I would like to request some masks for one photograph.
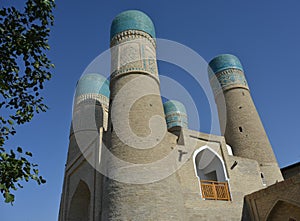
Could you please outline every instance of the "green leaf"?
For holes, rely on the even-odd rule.
[[[5,185],[0,183],[0,190],[4,190],[5,189]]]
[[[32,157],[32,153],[27,151],[25,154],[31,157]]]
[[[16,151],[6,149],[6,141],[16,134],[15,125],[23,124],[32,120],[35,114],[47,110],[47,106],[43,103],[43,99],[40,95],[40,91],[44,88],[45,84],[51,77],[50,69],[55,67],[48,58],[46,54],[50,48],[48,42],[50,30],[54,20],[53,11],[55,4],[53,0],[24,0],[24,9],[18,9],[12,6],[0,9],[0,52],[1,56],[0,63],[0,92],[2,95],[2,99],[0,103],[0,110],[10,117],[0,116],[0,190],[6,203],[12,203],[15,199],[11,191],[15,190],[23,186],[18,182],[22,180],[28,181],[33,179],[39,184],[46,182],[42,177],[38,177],[38,171],[37,166],[27,160],[27,156],[32,157],[32,153],[28,151],[24,153],[21,147],[17,147]]]
[[[14,195],[9,193],[10,192],[5,192],[4,196],[5,198],[5,202],[8,203],[12,203],[13,202],[15,198]]]

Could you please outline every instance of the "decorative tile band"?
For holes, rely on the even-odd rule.
[[[209,67],[208,70],[210,78],[213,74],[216,74],[224,70],[231,69],[238,69],[242,71],[244,70],[240,61],[235,55],[229,54],[221,54],[212,59],[209,63]]]
[[[150,41],[154,48],[156,48],[156,43],[154,39],[147,33],[142,31],[136,30],[126,30],[116,35],[111,39],[110,46],[111,47],[116,46],[114,45],[118,44],[131,40],[138,39],[136,38],[146,39]]]
[[[166,117],[167,128],[169,129],[173,127],[179,126],[180,127],[187,128],[188,126],[187,115],[181,112],[172,112],[174,113],[167,114]]]
[[[97,101],[101,103],[101,105],[105,108],[103,109],[108,109],[109,105],[109,99],[105,96],[101,94],[98,94],[91,93],[87,94],[84,94],[76,98],[75,103],[75,109],[81,102],[89,100],[91,100],[95,105]]]
[[[148,74],[158,80],[158,72],[156,60],[156,56],[155,43],[151,37],[148,34],[141,31],[131,30],[120,33],[114,37],[111,43],[112,47],[111,48],[111,80],[116,77],[120,76],[127,73],[135,72]]]
[[[215,76],[211,76],[210,80],[211,86],[215,94],[217,94],[221,91],[227,90],[234,87],[240,87],[249,90],[249,89],[244,73],[240,69],[230,68],[231,69],[227,69],[215,74]]]
[[[188,128],[188,121],[185,107],[181,102],[174,100],[169,100],[163,104],[167,126],[168,130],[169,129],[173,127],[179,127]]]
[[[77,132],[81,131],[92,130],[98,130],[100,126],[103,126],[104,130],[107,131],[108,121],[108,117],[109,99],[105,96],[101,94],[90,93],[88,94],[84,94],[80,96],[76,97],[73,110],[72,120],[72,124],[70,130],[70,137]],[[98,112],[102,109],[102,113]],[[84,112],[81,111],[82,107]],[[88,107],[88,109],[85,108]]]

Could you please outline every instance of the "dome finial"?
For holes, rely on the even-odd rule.
[[[209,63],[208,71],[210,76],[210,77],[214,75],[212,74],[217,74],[217,73],[226,69],[235,68],[233,69],[238,69],[242,71],[243,71],[243,68],[240,61],[236,56],[229,54],[221,54],[212,59]]]
[[[163,105],[166,118],[167,126],[168,129],[179,127],[186,128],[188,127],[188,123],[186,110],[184,106],[181,102],[174,100],[170,100],[166,102]]]
[[[150,18],[143,12],[136,10],[129,10],[121,13],[116,16],[113,21],[111,27],[110,33],[110,37],[111,39],[117,34],[124,31],[129,30],[138,30],[143,31],[147,33],[153,38],[155,38],[155,29],[153,24]]]
[[[83,75],[80,79],[79,79],[77,83],[75,96],[76,98],[82,95],[87,94],[100,94],[108,98],[109,98],[110,94],[109,85],[109,81],[103,76],[99,74],[95,73],[91,73]]]

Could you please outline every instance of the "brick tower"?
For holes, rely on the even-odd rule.
[[[82,75],[77,84],[74,101],[72,121],[71,129],[69,139],[69,144],[67,160],[65,171],[64,184],[61,199],[59,221],[82,221],[95,220],[99,219],[99,215],[101,210],[101,200],[99,200],[102,189],[102,175],[95,170],[96,164],[100,160],[98,156],[102,145],[102,138],[107,128],[109,93],[109,82],[101,75],[94,73]]]
[[[234,155],[255,160],[258,162],[261,169],[261,175],[264,181],[267,186],[283,179],[270,143],[263,126],[252,99],[249,88],[244,73],[243,68],[238,58],[233,55],[227,54],[216,56],[209,64],[209,73],[212,87],[214,92],[219,114],[221,130],[227,142],[233,149]]]
[[[159,166],[156,162],[167,157],[172,150],[171,145],[175,146],[177,137],[167,132],[164,110],[160,94],[160,87],[156,59],[156,47],[154,26],[149,17],[140,11],[130,10],[117,15],[111,24],[111,50],[112,56],[110,88],[110,108],[109,113],[110,141],[109,149],[116,158],[108,159],[105,154],[108,177],[105,181],[104,186],[103,220],[141,220],[145,219],[152,220],[180,220],[181,212],[176,205],[182,203],[178,190],[180,187],[175,175],[171,175],[161,180],[161,175],[169,172],[162,169],[175,168],[175,162],[171,160],[168,165]]]

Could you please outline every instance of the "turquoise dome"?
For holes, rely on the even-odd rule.
[[[150,18],[144,13],[140,11],[136,10],[129,10],[121,13],[116,16],[113,21],[111,26],[110,33],[110,37],[111,39],[117,34],[126,30],[138,30],[146,32],[154,38],[155,38],[155,29],[153,24]]]
[[[187,128],[188,126],[187,115],[186,110],[184,106],[181,102],[173,100],[169,100],[163,104],[165,115],[166,116],[167,128],[169,129],[173,127],[180,127]]]
[[[221,54],[212,59],[209,63],[208,72],[210,77],[212,77],[214,73],[215,74],[226,69],[233,68],[243,71],[243,68],[239,60],[236,56],[229,54]]]
[[[109,98],[110,94],[109,85],[109,81],[103,76],[99,74],[93,73],[89,74],[86,74],[81,77],[77,83],[75,97],[79,97],[80,95],[87,94],[91,94],[89,93],[95,94],[99,94],[103,95],[108,98]]]

